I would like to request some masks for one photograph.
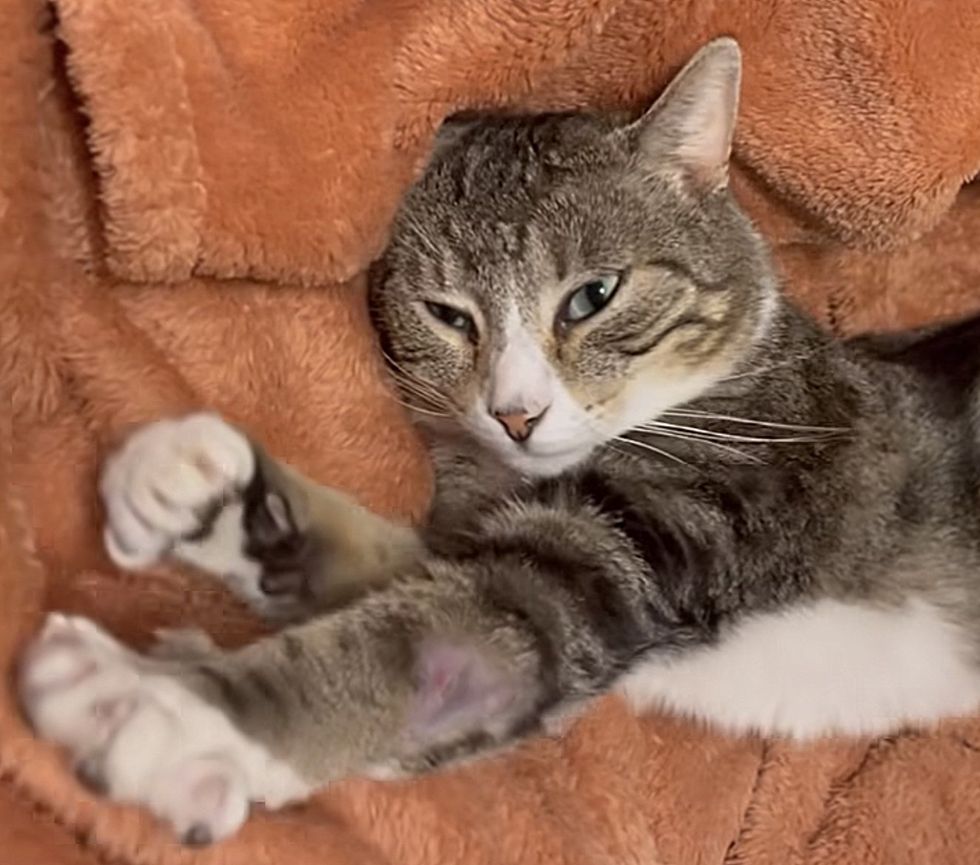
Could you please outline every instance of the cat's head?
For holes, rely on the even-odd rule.
[[[639,121],[578,114],[485,119],[448,125],[425,173],[410,191],[397,218],[389,248],[372,277],[372,305],[387,353],[408,402],[419,407],[422,419],[458,424],[523,474],[552,475],[582,460],[597,446],[672,407],[700,396],[732,371],[765,330],[775,291],[765,246],[728,193],[728,167],[740,76],[740,53],[734,40],[722,39],[703,47]]]

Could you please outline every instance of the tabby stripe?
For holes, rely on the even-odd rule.
[[[701,316],[687,315],[680,318],[639,345],[619,344],[618,351],[623,354],[632,357],[642,356],[650,352],[660,344],[667,337],[678,329],[692,325],[701,325],[707,330],[715,330],[720,325]]]
[[[213,687],[224,706],[228,708],[232,714],[241,718],[245,716],[250,702],[240,691],[235,682],[220,671],[202,663],[193,668],[194,672]]]
[[[557,681],[558,673],[558,654],[551,635],[545,623],[528,607],[519,605],[516,600],[517,595],[513,588],[496,579],[487,582],[483,587],[482,598],[493,609],[504,616],[518,621],[523,631],[531,637],[540,666],[539,675],[542,692],[542,701],[544,705],[551,705],[557,702],[560,697]]]
[[[304,640],[292,634],[282,633],[281,641],[286,659],[294,665],[305,664],[309,666],[311,659]],[[293,677],[297,699],[304,708],[312,710],[315,703],[308,690],[307,679],[300,674]]]
[[[719,626],[718,615],[708,591],[708,581],[717,566],[712,550],[673,522],[664,519],[654,512],[639,511],[624,494],[595,471],[588,471],[580,477],[580,488],[597,509],[617,526],[649,568],[650,589],[647,593],[647,614],[666,631],[687,627],[699,634],[699,640],[713,637]]]
[[[615,577],[608,574],[604,562],[590,561],[590,554],[582,548],[569,550],[555,545],[540,536],[528,537],[518,535],[491,539],[486,549],[498,558],[509,557],[533,566],[541,579],[565,595],[574,605],[577,617],[609,655],[601,658],[579,657],[574,660],[591,677],[607,677],[610,664],[617,666],[635,652],[637,644],[645,642],[646,626],[636,617],[637,610],[626,599],[617,584]],[[542,599],[544,603],[561,604],[553,592],[547,592]],[[601,670],[607,670],[606,676],[601,676]]]
[[[244,676],[247,682],[256,692],[260,693],[265,700],[273,706],[281,707],[281,696],[278,690],[264,672],[253,668],[245,670]]]
[[[443,766],[473,754],[488,750],[496,744],[496,740],[488,733],[480,731],[475,732],[455,741],[433,747],[429,749],[411,761],[410,770],[416,774],[423,774],[437,770]]]

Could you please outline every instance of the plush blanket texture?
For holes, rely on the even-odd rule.
[[[745,53],[745,86],[736,146],[736,191],[774,243],[790,291],[838,332],[916,323],[980,308],[980,190],[963,184],[980,169],[980,6],[972,0],[339,0],[61,0],[0,0],[0,534],[0,658],[7,670],[47,608],[85,612],[127,639],[144,643],[161,624],[199,624],[230,645],[256,632],[256,623],[215,585],[175,570],[136,575],[113,571],[101,550],[94,474],[98,459],[128,425],[198,405],[220,408],[304,470],[388,514],[420,515],[430,482],[422,452],[384,380],[364,306],[362,271],[383,245],[389,217],[444,115],[471,107],[642,106],[702,41],[722,33],[739,37]],[[632,718],[615,699],[599,704],[562,739],[534,741],[511,756],[410,784],[346,783],[289,812],[257,816],[239,837],[201,854],[182,851],[141,813],[95,801],[76,784],[60,757],[28,736],[6,685],[0,692],[0,862],[269,865],[482,865],[653,865],[975,864],[980,838],[980,718],[951,722],[935,733],[797,747],[773,742],[732,740],[667,717]]]

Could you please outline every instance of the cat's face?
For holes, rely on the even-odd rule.
[[[772,299],[772,280],[763,245],[727,192],[727,168],[738,83],[739,57],[734,43],[723,39],[700,52],[646,116],[631,124],[580,115],[485,120],[448,129],[426,173],[410,192],[397,219],[389,249],[373,276],[372,306],[405,401],[419,407],[421,419],[458,424],[518,470],[529,475],[553,475],[583,460],[593,449],[671,407],[698,397],[733,370],[763,331]]]

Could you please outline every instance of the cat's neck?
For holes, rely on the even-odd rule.
[[[734,369],[706,394],[691,402],[690,407],[720,413],[727,405],[728,413],[746,417],[763,413],[769,421],[791,424],[828,425],[832,419],[839,423],[847,410],[853,409],[853,383],[848,369],[847,352],[842,342],[818,326],[816,322],[789,300],[780,296],[775,303],[768,326]]]

